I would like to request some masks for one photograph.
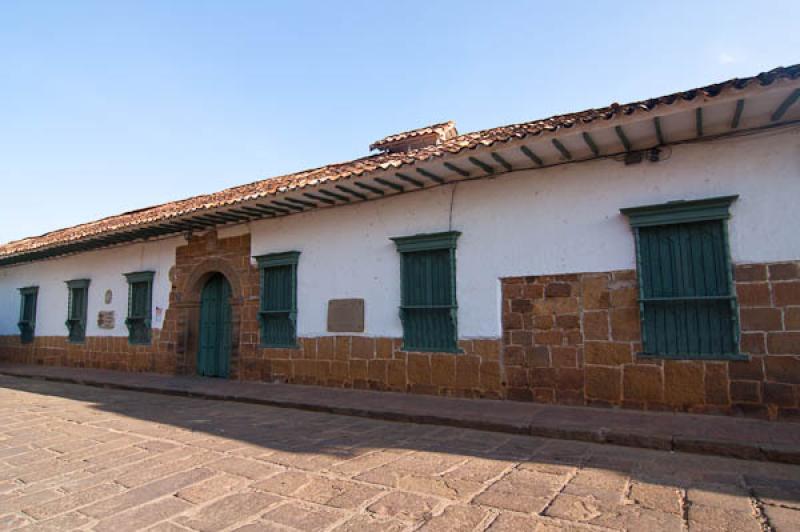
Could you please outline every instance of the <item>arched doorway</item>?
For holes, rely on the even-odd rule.
[[[225,276],[218,272],[210,276],[203,287],[201,294],[199,333],[199,347],[197,353],[197,374],[205,376],[228,378],[230,369],[231,343],[231,286]]]

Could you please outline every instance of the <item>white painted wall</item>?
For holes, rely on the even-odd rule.
[[[20,300],[18,288],[33,285],[39,286],[38,297],[36,331],[36,336],[67,336],[67,330],[64,324],[67,314],[68,291],[65,281],[86,278],[90,279],[87,315],[87,336],[127,336],[128,332],[124,322],[127,315],[128,287],[124,273],[150,270],[155,271],[153,290],[153,327],[160,328],[164,310],[168,304],[171,285],[168,277],[169,271],[175,261],[175,248],[186,242],[181,238],[173,238],[165,240],[135,244],[0,269],[0,335],[19,335],[18,324]],[[111,330],[97,328],[97,313],[102,310],[113,310],[115,314],[115,328]],[[108,306],[103,302],[106,289],[112,290],[112,302]]]
[[[301,250],[298,275],[298,331],[301,336],[325,335],[327,302],[331,298],[365,298],[367,336],[401,336],[402,330],[397,309],[400,296],[399,257],[390,237],[449,230],[450,205],[453,200],[452,229],[462,231],[457,250],[457,296],[459,304],[459,335],[463,337],[498,337],[501,330],[499,278],[508,276],[601,271],[635,268],[635,248],[632,233],[619,208],[677,200],[739,194],[740,198],[733,206],[730,227],[732,255],[734,262],[761,262],[800,259],[800,135],[797,131],[764,137],[753,137],[674,147],[668,160],[631,166],[608,160],[511,174],[492,180],[474,181],[393,198],[252,223],[253,255],[292,250]]]
[[[626,167],[617,161],[600,161],[523,172],[375,201],[251,223],[253,255],[294,250],[301,251],[298,286],[298,331],[301,336],[326,335],[327,300],[334,298],[365,298],[366,335],[399,337],[403,333],[397,310],[400,297],[399,256],[390,237],[448,230],[452,203],[452,229],[462,231],[457,250],[457,295],[459,303],[459,335],[463,338],[500,336],[500,278],[509,276],[600,271],[634,268],[634,240],[626,220],[619,212],[620,208],[675,200],[739,194],[741,198],[733,205],[730,229],[732,258],[736,262],[763,262],[800,259],[800,134],[796,131],[769,136],[752,137],[675,147],[667,160]],[[98,309],[115,309],[118,320],[114,335],[127,335],[123,322],[127,303],[127,288],[123,272],[156,269],[154,307],[166,307],[169,289],[168,272],[174,261],[174,250],[181,239],[129,246],[9,268],[0,268],[0,334],[18,334],[19,286],[40,285],[37,335],[65,335],[66,279],[91,277],[88,335],[102,334],[94,323]],[[111,307],[101,303],[106,287],[115,291]],[[247,225],[220,231],[220,237],[243,233]]]

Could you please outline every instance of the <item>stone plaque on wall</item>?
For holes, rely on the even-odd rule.
[[[364,332],[364,299],[337,299],[329,301],[328,308],[327,330],[330,332]]]
[[[99,328],[104,329],[113,329],[115,326],[115,315],[114,311],[99,311],[97,319],[97,324]]]

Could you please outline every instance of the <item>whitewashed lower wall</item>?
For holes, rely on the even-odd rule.
[[[165,240],[129,245],[0,269],[0,335],[18,334],[17,322],[19,318],[20,296],[17,288],[34,285],[39,286],[36,328],[36,336],[67,336],[67,330],[64,324],[67,316],[68,289],[64,281],[86,278],[90,279],[87,315],[88,324],[87,336],[127,336],[128,331],[124,323],[127,314],[128,296],[128,286],[124,273],[150,270],[155,271],[153,291],[153,307],[154,327],[160,328],[164,310],[168,304],[171,285],[168,277],[169,271],[175,262],[175,248],[185,242],[182,238],[172,238]],[[111,330],[97,328],[97,315],[100,310],[115,312],[115,327]],[[112,290],[112,303],[104,304],[105,291]]]
[[[298,287],[299,335],[325,335],[327,301],[332,298],[359,297],[365,299],[367,336],[401,336],[402,330],[397,310],[400,295],[399,258],[390,237],[448,230],[452,203],[452,229],[462,231],[457,250],[457,294],[460,337],[499,337],[501,329],[499,278],[507,276],[618,270],[636,267],[633,235],[619,208],[676,200],[738,194],[741,198],[733,204],[730,225],[732,259],[736,262],[766,262],[800,258],[800,136],[797,131],[764,137],[753,137],[674,147],[667,161],[628,166],[609,160],[518,173],[375,201],[252,223],[252,255],[291,250],[301,250]]]

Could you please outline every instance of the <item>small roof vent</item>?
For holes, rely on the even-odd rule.
[[[378,150],[391,153],[408,151],[412,150],[440,144],[458,135],[457,130],[453,121],[436,124],[420,128],[391,135],[375,142],[370,145],[370,150]]]

